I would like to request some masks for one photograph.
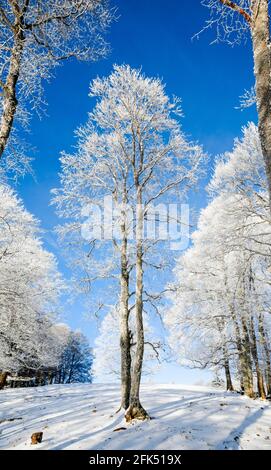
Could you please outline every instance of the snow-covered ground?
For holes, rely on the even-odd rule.
[[[116,449],[161,449],[176,450],[183,449],[271,449],[271,404],[204,387],[175,385],[143,385],[142,390],[142,402],[150,413],[153,419],[147,422],[139,422],[127,425],[121,413],[116,413],[119,403],[119,386],[111,385],[62,385],[23,389],[11,389],[0,392],[0,449],[86,449],[91,450]],[[44,431],[43,443],[33,446],[29,445],[31,433]],[[122,427],[126,429],[115,430]]]

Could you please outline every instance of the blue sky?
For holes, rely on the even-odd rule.
[[[209,12],[200,5],[200,0],[111,0],[118,8],[119,19],[112,27],[107,37],[112,50],[106,59],[90,64],[75,62],[67,62],[56,70],[55,79],[45,86],[46,98],[48,103],[47,116],[41,120],[37,117],[33,118],[30,135],[26,138],[38,149],[33,166],[36,177],[27,176],[19,184],[18,191],[24,201],[26,208],[38,217],[45,232],[44,237],[47,248],[55,252],[59,260],[60,267],[66,277],[69,273],[65,266],[65,262],[54,243],[54,238],[50,233],[58,221],[53,207],[49,207],[50,189],[59,186],[58,173],[60,169],[59,156],[61,150],[70,151],[75,143],[74,130],[86,121],[87,113],[93,105],[88,93],[90,81],[98,75],[107,75],[111,72],[113,64],[129,64],[133,67],[141,67],[145,74],[151,76],[159,76],[166,84],[167,93],[182,97],[184,114],[183,129],[193,140],[197,140],[210,155],[208,173],[211,173],[215,155],[231,149],[235,137],[240,135],[242,126],[250,120],[256,121],[255,109],[251,108],[242,112],[234,108],[239,104],[239,96],[254,84],[252,57],[250,41],[239,47],[231,48],[225,44],[209,45],[215,35],[215,31],[209,31],[200,36],[199,40],[191,38],[201,29]],[[82,306],[79,301],[72,305],[65,305],[66,321],[74,327],[80,327],[92,342],[97,332],[96,323],[84,320],[82,316]],[[184,382],[196,379],[198,373],[181,371],[173,365],[168,372],[163,371],[159,379],[163,381],[174,381]],[[198,209],[207,203],[203,182],[194,198]]]

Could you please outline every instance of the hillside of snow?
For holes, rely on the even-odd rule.
[[[183,450],[208,449],[212,450],[227,449],[271,449],[271,404],[260,400],[253,400],[231,393],[227,393],[206,387],[173,385],[143,385],[142,390],[142,402],[153,419],[147,422],[137,422],[133,424],[126,424],[121,413],[116,413],[119,406],[119,389],[117,385],[77,384],[73,385],[55,385],[37,388],[19,389],[10,389],[0,392],[0,449],[77,449],[98,450],[107,449],[114,450],[123,449],[152,450],[156,449]],[[43,443],[31,447],[30,440],[31,433],[43,431]]]

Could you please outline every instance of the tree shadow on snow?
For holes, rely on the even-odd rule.
[[[248,415],[237,428],[233,429],[223,441],[217,445],[216,450],[241,450],[242,448],[240,441],[243,435],[247,428],[258,421],[262,416],[265,408],[261,408],[251,414]]]

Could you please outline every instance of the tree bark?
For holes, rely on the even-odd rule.
[[[137,177],[136,179],[137,197],[137,210],[136,233],[136,297],[135,304],[136,326],[136,350],[132,374],[130,404],[126,414],[126,420],[130,421],[134,419],[138,419],[143,420],[149,417],[147,413],[140,402],[140,387],[143,361],[144,351],[144,336],[143,313],[143,224],[144,214],[142,204],[142,189],[138,183]]]
[[[0,373],[0,390],[1,390],[5,387],[7,380],[7,378],[9,374],[9,373],[5,371]]]
[[[8,142],[9,137],[12,129],[17,107],[16,87],[20,74],[21,62],[24,45],[24,35],[22,25],[22,19],[18,12],[18,17],[15,21],[13,32],[14,34],[14,44],[11,54],[9,69],[6,80],[2,87],[3,89],[3,106],[0,124],[0,159],[2,157]]]
[[[217,319],[217,328],[221,336],[223,346],[222,347],[223,352],[224,366],[226,382],[226,390],[229,391],[234,391],[234,390],[231,378],[230,367],[229,359],[228,355],[227,340],[225,336],[224,329],[225,331],[225,323],[224,319],[220,318],[222,319]]]
[[[254,325],[253,317],[251,317],[250,324],[250,330],[252,346],[251,348],[253,360],[255,365],[256,372],[257,378],[257,384],[258,392],[259,396],[263,399],[266,399],[266,394],[264,384],[264,380],[263,375],[260,368],[258,353],[257,342]]]
[[[244,314],[242,311],[241,316],[242,329],[243,331],[241,342],[242,344],[243,368],[243,374],[244,392],[247,396],[251,398],[255,398],[253,383],[253,376],[251,356],[251,346],[248,328],[247,325],[245,317],[244,319]]]
[[[236,345],[238,354],[239,364],[238,370],[239,368],[240,388],[243,393],[244,391],[244,383],[245,359],[243,350],[242,345],[240,328],[237,320],[236,315],[234,308],[233,306],[231,309],[231,315],[233,322],[235,331]]]
[[[271,68],[270,45],[270,23],[268,7],[268,0],[262,0],[255,3],[251,26],[251,32],[253,48],[254,64],[254,71],[256,79],[256,92],[258,116],[258,126],[261,145],[266,171],[269,194],[269,205],[271,210]]]
[[[241,316],[242,334],[233,306],[231,310],[231,314],[233,321],[235,330],[237,350],[238,351],[240,368],[239,367],[240,381],[240,386],[245,395],[254,398],[253,382],[253,377],[251,359],[250,341],[249,339],[247,326],[242,312]]]
[[[268,337],[265,330],[263,317],[261,313],[260,312],[259,317],[258,325],[260,337],[263,349],[265,360],[265,375],[266,381],[267,395],[271,397],[271,368],[270,353],[268,343]]]
[[[269,6],[269,0],[250,0],[252,14],[251,16],[242,8],[232,1],[228,0],[218,0],[224,5],[242,15],[249,25],[251,33],[252,41],[254,64],[254,71],[256,82],[256,96],[258,115],[258,124],[261,147],[265,166],[269,196],[269,207],[271,211],[271,68],[270,45],[270,29]]]
[[[121,361],[121,408],[126,410],[129,406],[130,400],[131,376],[131,342],[129,324],[129,275],[128,268],[127,245],[127,229],[125,221],[125,213],[122,214],[123,220],[121,226],[122,239],[121,250],[121,276],[120,283],[121,287],[120,298],[120,339]]]
[[[226,390],[229,391],[234,391],[234,388],[232,382],[230,370],[230,366],[227,351],[225,345],[223,349],[224,357],[224,364],[226,383]]]

